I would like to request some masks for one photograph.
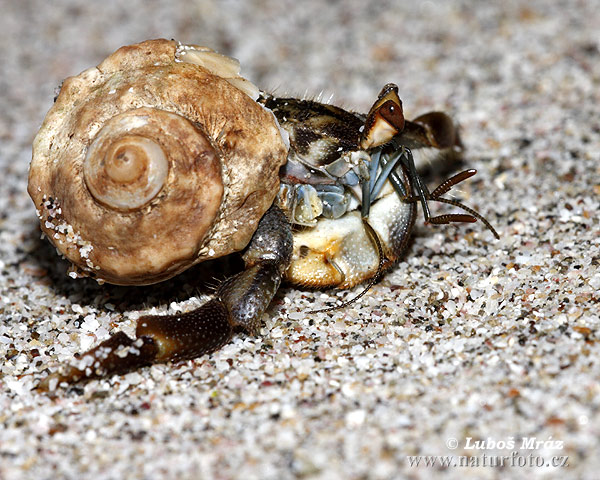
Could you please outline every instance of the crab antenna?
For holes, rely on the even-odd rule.
[[[434,198],[431,198],[431,200],[455,206],[464,210],[483,223],[492,233],[496,239],[500,239],[500,236],[491,223],[480,214],[476,211],[470,208],[455,200],[438,197]],[[443,215],[440,217],[445,217],[448,215]],[[453,220],[462,222],[463,220]],[[463,215],[455,214],[461,217]],[[442,223],[448,223],[447,221]]]
[[[449,191],[453,186],[473,176],[477,173],[477,169],[468,169],[457,174],[451,177],[440,184],[431,194],[431,199],[437,198],[443,195]]]
[[[378,234],[368,222],[367,220],[363,218],[363,223],[369,235],[374,242],[377,248],[379,263],[377,270],[375,274],[361,292],[353,298],[339,305],[322,309],[308,311],[307,313],[326,313],[344,308],[354,303],[366,294],[371,289],[374,284],[378,282],[382,275],[386,259]]]
[[[468,169],[453,176],[443,182],[431,193],[426,195],[426,199],[455,206],[462,209],[471,215],[459,214],[447,214],[434,217],[425,220],[432,224],[445,224],[457,222],[460,223],[470,223],[474,222],[478,219],[490,230],[496,239],[500,238],[498,233],[488,220],[476,211],[456,200],[440,197],[448,192],[455,185],[471,177],[477,173],[477,169]],[[419,195],[415,195],[405,200],[414,202],[423,198]]]

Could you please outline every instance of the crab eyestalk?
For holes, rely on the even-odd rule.
[[[378,99],[374,104],[368,114],[364,126],[359,143],[362,150],[369,150],[387,143],[404,129],[405,121],[403,113],[402,103],[398,95],[398,87],[391,83],[384,86],[379,95]]]

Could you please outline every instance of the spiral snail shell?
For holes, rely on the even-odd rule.
[[[101,280],[123,285],[148,284],[164,280],[203,260],[241,250],[249,242],[258,222],[275,198],[279,184],[278,170],[286,162],[287,149],[274,116],[255,101],[259,90],[240,76],[237,61],[202,47],[182,45],[169,40],[152,40],[119,49],[96,67],[66,79],[34,142],[28,189],[37,209],[43,231],[63,255],[77,267],[74,275],[88,275]]]

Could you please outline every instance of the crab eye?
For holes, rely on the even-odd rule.
[[[393,84],[388,84],[382,89],[377,100],[371,108],[365,122],[365,127],[360,139],[360,145],[362,149],[370,149],[384,144],[388,142],[396,135],[403,130],[405,122],[402,107],[402,103],[398,95],[398,87]]]
[[[404,127],[404,118],[402,109],[401,105],[396,104],[393,100],[387,100],[380,108],[379,113],[383,119],[398,130],[399,133]]]

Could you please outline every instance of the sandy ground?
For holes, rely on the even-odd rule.
[[[0,427],[0,479],[242,478],[247,479],[555,478],[598,478],[600,440],[598,343],[600,270],[599,202],[600,194],[600,36],[600,3],[596,1],[423,2],[299,1],[67,1],[1,0],[0,33]],[[208,46],[241,59],[244,74],[263,88],[286,94],[317,96],[365,112],[385,82],[398,82],[408,119],[430,109],[446,109],[461,123],[468,164],[480,172],[454,194],[486,215],[502,235],[498,242],[480,224],[439,227],[417,226],[407,257],[357,304],[330,314],[307,314],[336,296],[283,287],[265,317],[261,338],[237,335],[232,343],[213,355],[182,363],[162,365],[47,395],[31,390],[38,380],[62,362],[118,329],[132,332],[138,312],[188,310],[204,301],[208,289],[195,270],[165,284],[143,288],[110,287],[66,277],[66,264],[40,236],[34,209],[25,191],[32,140],[62,79],[96,64],[120,46],[159,36]],[[435,466],[413,466],[414,455],[438,456]]]

